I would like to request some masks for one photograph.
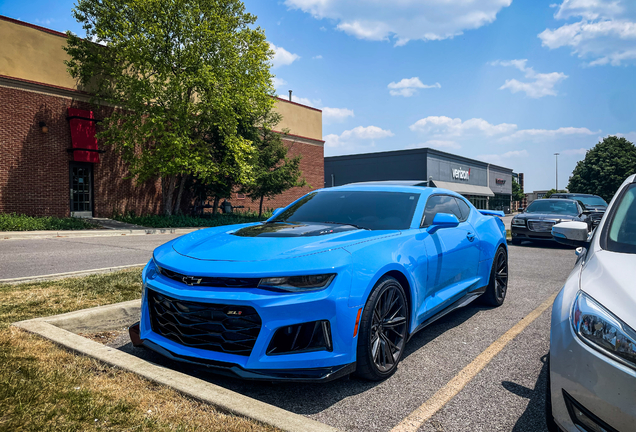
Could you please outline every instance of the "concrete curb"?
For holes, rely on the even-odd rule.
[[[119,236],[149,235],[154,234],[186,234],[206,227],[199,228],[166,228],[156,229],[152,228],[140,229],[129,229],[77,230],[55,231],[10,231],[0,232],[0,240],[27,239],[58,238],[102,237]]]
[[[78,311],[45,318],[37,318],[25,321],[17,322],[12,325],[38,335],[80,354],[89,356],[108,364],[137,374],[156,383],[168,386],[183,394],[214,406],[224,411],[239,415],[291,432],[336,432],[337,429],[308,418],[223,388],[183,373],[153,364],[127,353],[114,349],[80,336],[68,330],[85,331],[104,331],[121,327],[122,323],[131,319],[140,310],[140,299],[126,302]]]
[[[61,279],[69,277],[77,277],[95,274],[112,272],[130,268],[141,267],[145,266],[146,262],[140,264],[136,264],[103,268],[97,269],[93,269],[53,274],[34,276],[22,277],[16,278],[0,279],[0,284],[4,283],[9,284],[16,284],[30,282],[44,281]]]

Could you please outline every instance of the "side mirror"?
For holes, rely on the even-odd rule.
[[[442,213],[437,213],[434,218],[431,225],[427,229],[427,233],[432,234],[438,230],[444,228],[453,228],[458,226],[459,222],[456,216],[452,214]]]
[[[574,221],[575,222],[564,222],[556,224],[552,228],[552,235],[557,242],[570,246],[588,248],[589,246],[588,235],[589,237],[588,225],[587,223]]]
[[[277,208],[273,211],[272,216],[273,217],[277,215],[283,211],[285,209],[283,208]]]
[[[521,213],[523,213],[525,209],[524,207],[519,207],[518,211]]]

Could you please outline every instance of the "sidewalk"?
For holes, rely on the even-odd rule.
[[[90,218],[89,221],[101,227],[103,229],[85,230],[62,230],[56,231],[52,230],[48,231],[44,230],[36,231],[0,231],[0,240],[25,239],[59,238],[96,237],[125,236],[162,234],[186,234],[206,227],[186,228],[149,228],[105,218]]]

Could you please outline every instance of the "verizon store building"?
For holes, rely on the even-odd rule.
[[[485,209],[510,211],[512,190],[512,169],[428,148],[341,156],[325,157],[325,187],[338,186],[356,182],[398,180],[432,180],[432,185],[454,191],[463,195],[479,209]]]

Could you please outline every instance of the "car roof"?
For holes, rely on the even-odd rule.
[[[428,187],[428,181],[424,180],[391,180],[387,181],[377,181],[355,182],[346,184],[345,186],[356,185],[388,185],[405,186],[409,186]]]
[[[555,198],[543,198],[539,199],[533,200],[531,204],[535,202],[554,201],[562,202],[567,201],[578,203],[578,201],[573,199]]]
[[[598,197],[598,195],[581,193],[554,193],[554,194],[550,196],[583,196]]]
[[[451,190],[439,188],[429,187],[422,185],[426,181],[380,181],[378,182],[369,182],[353,183],[341,186],[321,189],[321,191],[336,191],[340,190],[353,191],[355,190],[366,191],[400,192],[405,193],[418,193],[425,197],[435,193],[441,193],[461,198],[463,198],[461,195]]]

